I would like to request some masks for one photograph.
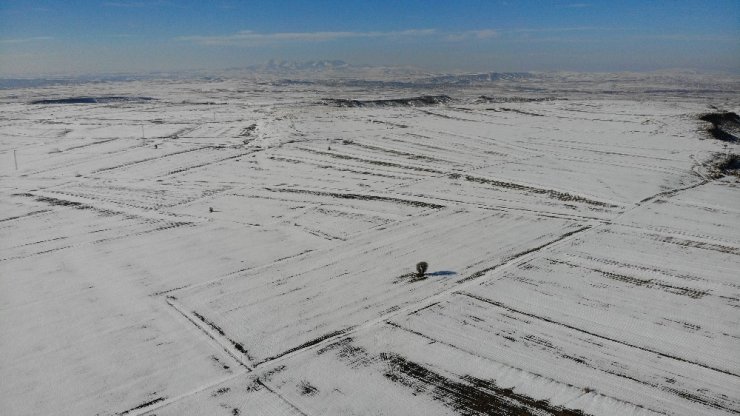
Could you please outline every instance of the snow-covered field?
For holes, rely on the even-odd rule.
[[[720,415],[740,413],[740,182],[731,172],[720,178],[715,162],[739,150],[737,143],[712,139],[699,115],[721,110],[738,112],[737,82],[716,89],[641,91],[651,84],[628,79],[582,79],[573,73],[561,84],[511,80],[456,87],[421,87],[265,81],[238,79],[117,82],[5,90],[0,104],[0,415],[480,415]],[[35,100],[114,96],[91,103],[30,103]],[[430,264],[426,277],[416,277],[413,268],[421,260]],[[433,99],[383,101],[427,94]]]

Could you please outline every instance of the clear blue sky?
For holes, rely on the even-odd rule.
[[[602,71],[646,71],[671,68],[740,72],[740,0],[607,1],[423,0],[305,0],[299,1],[277,0],[181,0],[0,0],[0,76],[16,75],[94,73],[227,68],[261,63],[269,59],[292,60],[341,59],[354,64],[411,65],[435,71],[512,71],[545,70]]]

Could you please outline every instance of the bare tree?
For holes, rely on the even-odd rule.
[[[428,267],[428,266],[427,262],[422,262],[424,261],[417,263],[416,268],[418,278],[419,277],[423,277]]]

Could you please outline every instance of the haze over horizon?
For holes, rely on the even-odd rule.
[[[225,0],[215,2],[152,0],[85,1],[3,0],[0,4],[0,76],[67,75],[105,73],[200,70],[214,70],[260,64],[272,59],[294,61],[337,59],[359,65],[413,66],[433,71],[650,71],[676,68],[740,73],[740,1],[608,1],[477,1],[455,2],[439,1],[369,2],[345,0],[244,2]]]

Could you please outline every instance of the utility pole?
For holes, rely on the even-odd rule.
[[[16,151],[17,150],[13,149],[13,154],[14,160],[15,170],[18,170],[17,159],[16,155]]]
[[[144,127],[143,125],[141,126],[142,132],[142,139],[145,139]]]

